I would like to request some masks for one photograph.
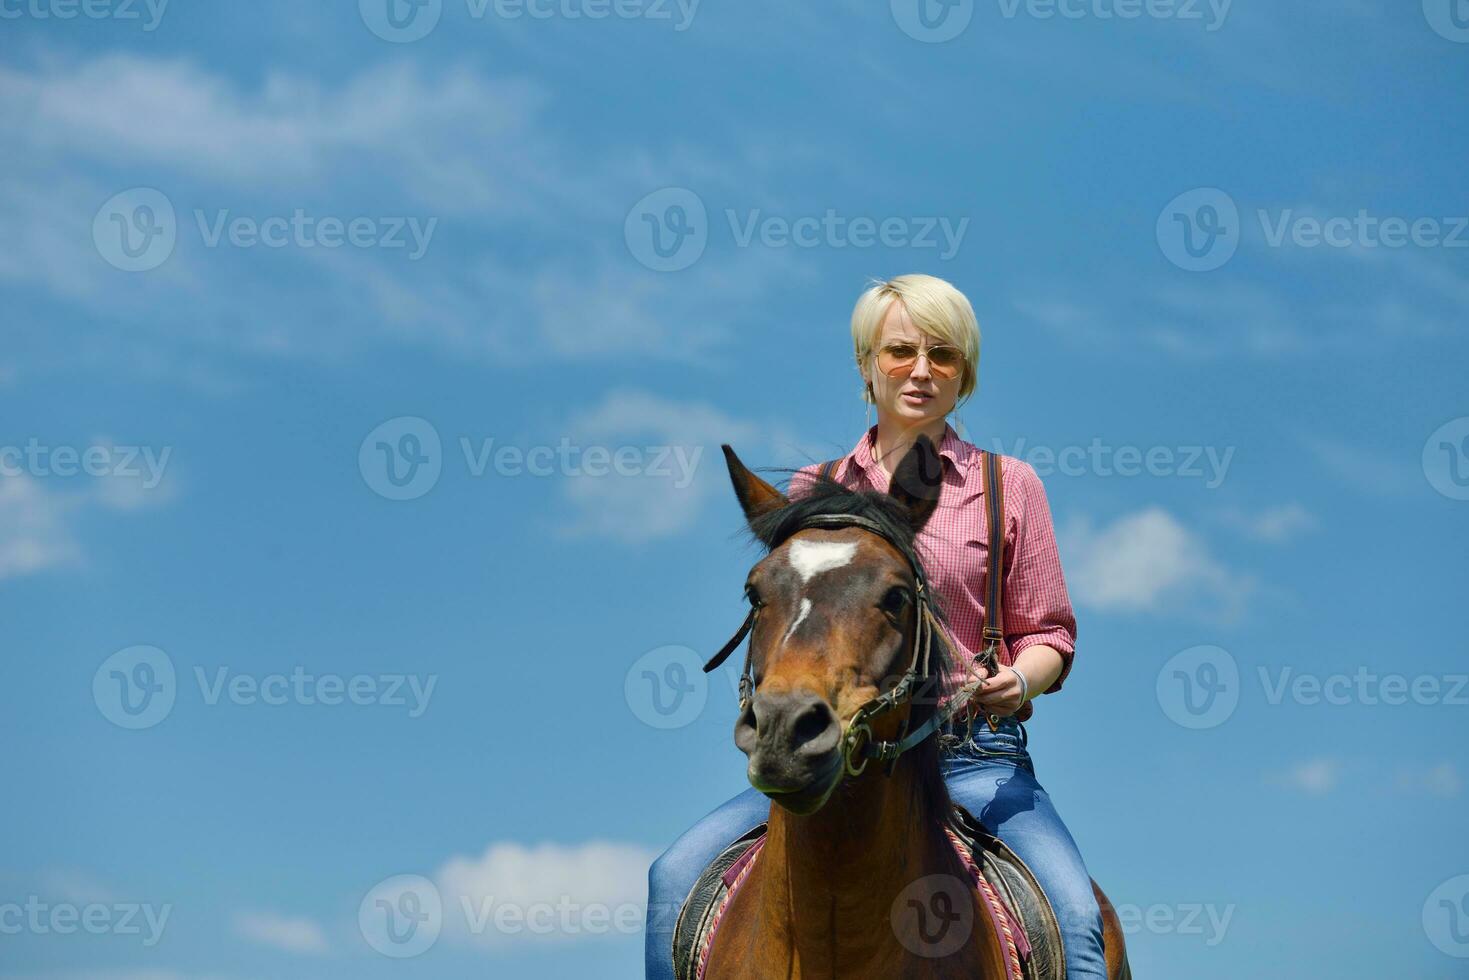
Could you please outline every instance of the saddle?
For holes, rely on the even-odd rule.
[[[1010,964],[1012,980],[1064,980],[1064,951],[1056,915],[1029,868],[1005,843],[985,829],[962,805],[954,803],[945,829],[983,898],[985,926],[995,931]],[[680,980],[704,980],[704,963],[724,909],[759,855],[767,827],[763,822],[727,846],[701,874],[683,904],[675,925],[673,943],[674,974]]]

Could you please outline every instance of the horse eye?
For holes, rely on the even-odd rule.
[[[905,605],[909,600],[907,590],[900,586],[894,586],[885,593],[880,606],[884,611],[893,615],[900,613]]]
[[[746,597],[752,606],[759,607],[763,605],[763,601],[760,598],[758,591],[752,586],[747,586],[745,590]]]

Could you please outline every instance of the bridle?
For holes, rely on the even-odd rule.
[[[843,764],[847,775],[860,776],[871,759],[889,763],[888,773],[899,756],[921,743],[966,707],[978,686],[972,683],[964,685],[951,701],[910,732],[907,720],[895,740],[874,739],[870,721],[909,702],[924,679],[933,680],[930,672],[935,632],[939,627],[933,608],[926,576],[911,549],[899,543],[880,523],[857,514],[813,514],[800,521],[786,537],[809,528],[862,528],[886,540],[906,557],[915,580],[914,598],[916,618],[909,666],[894,687],[860,706],[846,725],[842,741]],[[752,631],[761,605],[753,603],[743,623],[725,645],[702,667],[705,674],[719,667]],[[753,640],[747,647],[739,684],[739,705],[742,713],[749,705],[754,689],[751,661]],[[991,642],[975,660],[992,675],[998,646]],[[998,722],[993,716],[988,719],[992,729]]]

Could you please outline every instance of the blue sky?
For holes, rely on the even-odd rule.
[[[1463,976],[1469,951],[1465,646],[1457,628],[1469,527],[1469,408],[1463,383],[1469,252],[1462,97],[1469,65],[1469,13],[1445,3],[1151,4],[1001,0],[918,10],[915,4],[628,3],[613,17],[591,0],[523,5],[443,0],[390,21],[383,3],[143,3],[4,0],[1,66],[0,616],[3,620],[0,976],[76,978],[629,977],[641,970],[641,935],[616,923],[643,901],[645,863],[696,818],[743,787],[731,669],[655,690],[720,645],[743,613],[738,588],[751,561],[717,447],[729,441],[752,466],[794,465],[843,453],[864,428],[845,322],[866,278],[919,270],[949,278],[971,297],[985,333],[979,394],[960,412],[972,440],[1035,464],[1047,487],[1080,626],[1077,665],[1063,693],[1038,703],[1031,750],[1096,877],[1130,917],[1129,943],[1139,976]],[[444,904],[434,942],[410,957],[366,923],[383,896],[405,913],[399,876]],[[561,917],[467,921],[470,909]]]

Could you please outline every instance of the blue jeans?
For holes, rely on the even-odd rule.
[[[1002,720],[996,733],[977,720],[972,740],[942,757],[943,772],[951,797],[971,812],[989,830],[1005,841],[1029,866],[1054,906],[1064,938],[1067,980],[1107,980],[1100,913],[1080,851],[1037,779],[1021,726],[1012,718]],[[726,845],[769,817],[770,800],[751,787],[712,811],[676,840],[650,867],[646,953],[646,980],[672,980],[672,930],[679,908],[701,872]]]

